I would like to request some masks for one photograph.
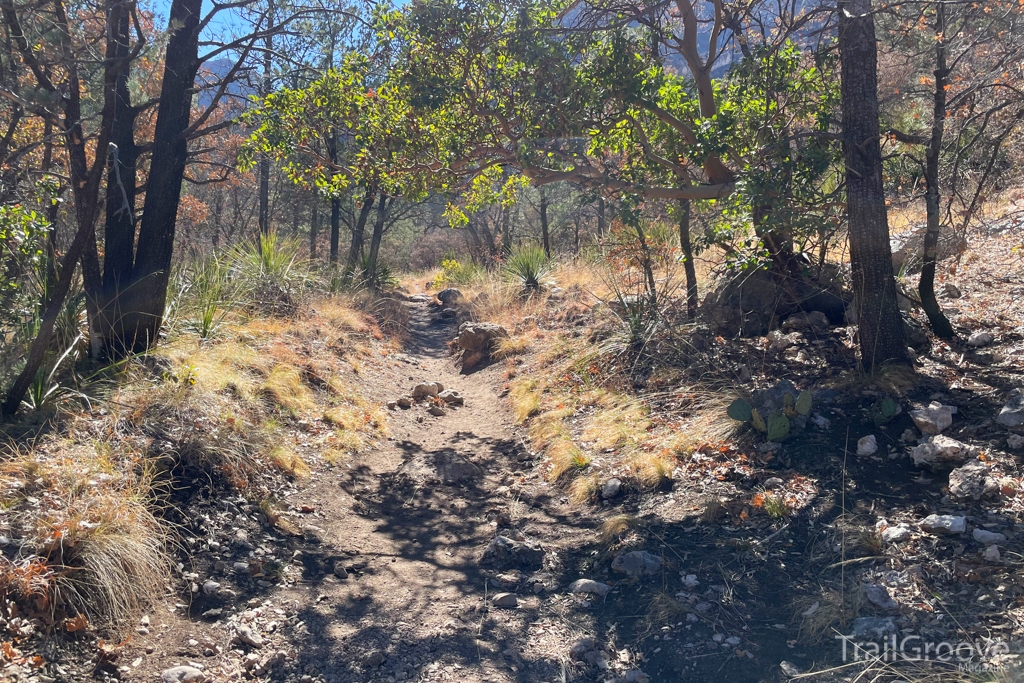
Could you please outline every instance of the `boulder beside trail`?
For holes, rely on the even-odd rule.
[[[491,356],[499,340],[508,338],[509,334],[505,328],[495,323],[483,322],[465,322],[460,326],[457,341],[458,347],[463,353],[463,371],[469,371],[487,361]]]
[[[447,288],[442,290],[436,295],[438,300],[445,306],[450,306],[455,304],[462,300],[463,296],[460,290],[453,288]]]

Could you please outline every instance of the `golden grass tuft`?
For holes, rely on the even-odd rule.
[[[640,526],[640,522],[638,518],[632,515],[626,514],[620,514],[608,518],[601,524],[598,534],[599,541],[604,544],[610,544],[619,540],[628,533],[636,529]]]
[[[512,383],[509,396],[511,401],[516,424],[521,424],[541,411],[541,396],[543,392],[543,385],[536,380],[525,378]]]
[[[598,474],[590,474],[575,478],[568,488],[568,497],[571,503],[575,505],[583,505],[596,501],[600,491],[600,484]]]
[[[496,348],[492,354],[492,356],[498,359],[505,359],[524,354],[531,349],[531,339],[523,334],[519,336],[506,338],[499,341]]]
[[[546,456],[550,466],[547,476],[548,481],[557,482],[569,473],[574,472],[582,472],[591,464],[591,458],[580,449],[568,438],[562,438],[551,443],[547,449]]]
[[[598,409],[591,415],[583,432],[583,439],[594,442],[594,447],[599,450],[636,445],[645,439],[650,422],[648,409],[638,400],[622,395],[599,391],[592,400]]]
[[[270,461],[283,472],[291,476],[298,478],[306,478],[311,474],[311,470],[301,456],[294,451],[291,447],[281,444],[272,447],[269,454]]]
[[[297,415],[313,410],[316,404],[312,392],[303,382],[302,375],[298,368],[288,364],[279,364],[272,369],[261,389],[262,395],[284,410],[293,415]]]
[[[630,473],[644,490],[661,490],[667,487],[671,482],[672,473],[675,467],[675,463],[666,458],[652,454],[640,454],[633,457],[629,463]]]
[[[0,471],[0,490],[17,492],[17,496],[3,501],[4,514],[18,533],[24,550],[43,558],[33,566],[8,566],[0,574],[9,583],[0,586],[0,594],[13,591],[36,590],[39,598],[53,610],[61,608],[70,616],[83,613],[91,624],[125,635],[132,621],[164,594],[168,584],[170,565],[166,551],[167,531],[150,509],[153,469],[139,453],[114,451],[107,442],[76,443],[68,439],[49,442],[45,451],[17,453]]]
[[[570,438],[569,429],[563,421],[574,414],[575,410],[567,405],[537,414],[532,421],[529,430],[530,443],[538,450],[542,450],[555,440]]]

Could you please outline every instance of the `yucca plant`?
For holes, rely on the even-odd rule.
[[[391,266],[385,262],[378,260],[372,270],[368,257],[364,257],[359,264],[349,271],[346,278],[354,289],[368,288],[380,291],[396,286],[399,281]]]
[[[258,280],[268,280],[283,284],[297,277],[296,261],[300,246],[297,241],[279,238],[275,230],[234,247],[231,259],[241,275],[247,279]]]
[[[188,288],[194,314],[191,327],[203,340],[210,337],[235,305],[234,301],[230,299],[232,289],[228,269],[222,259],[215,254],[197,259],[190,270]]]
[[[534,245],[522,247],[510,255],[504,267],[504,273],[507,280],[521,284],[524,289],[535,291],[540,289],[543,278],[550,272],[551,261],[541,247]]]

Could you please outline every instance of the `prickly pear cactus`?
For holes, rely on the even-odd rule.
[[[767,436],[769,441],[780,441],[784,439],[789,435],[791,426],[790,419],[782,412],[771,414],[767,424]]]
[[[730,404],[727,411],[729,417],[735,420],[748,423],[757,430],[765,434],[770,441],[779,441],[802,430],[813,407],[813,400],[811,392],[806,390],[798,392],[795,386],[787,380],[782,380],[772,387],[756,392],[750,400],[737,399]]]
[[[879,427],[891,421],[900,411],[898,404],[891,397],[887,397],[875,403],[872,409],[872,419],[874,424]]]
[[[752,409],[749,403],[743,399],[736,399],[728,408],[727,412],[730,418],[742,422],[749,422],[752,418]]]

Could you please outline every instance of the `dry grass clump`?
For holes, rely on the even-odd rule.
[[[589,474],[575,478],[569,486],[568,491],[569,500],[575,505],[581,505],[593,502],[597,500],[600,490],[600,484],[598,474]]]
[[[0,573],[0,592],[32,597],[36,608],[54,618],[85,616],[91,624],[112,628],[123,628],[165,592],[169,578],[169,564],[166,551],[168,532],[153,514],[151,504],[153,470],[142,455],[128,451],[114,453],[108,444],[54,440],[36,451],[17,454],[0,470],[0,503],[5,510],[4,533],[21,544],[21,562],[14,564],[5,561]]]
[[[278,444],[270,449],[269,456],[270,460],[283,472],[291,476],[298,478],[305,478],[309,476],[311,472],[310,468],[299,454],[294,451],[291,447],[283,444]]]
[[[599,541],[604,544],[610,544],[619,541],[622,537],[638,528],[641,522],[635,516],[626,514],[620,514],[608,518],[601,524],[598,535]]]
[[[640,485],[642,489],[651,491],[664,489],[671,483],[672,473],[675,467],[675,463],[666,458],[652,454],[640,454],[633,457],[629,464],[630,472],[632,476]]]
[[[294,366],[287,364],[280,364],[273,368],[261,388],[261,393],[276,405],[292,415],[300,415],[313,409],[315,405],[313,394],[303,381],[302,373]]]
[[[546,458],[549,465],[547,479],[552,482],[557,482],[568,474],[582,472],[591,464],[591,458],[580,449],[570,440],[570,439],[565,438],[554,441],[546,450]]]
[[[823,587],[817,594],[801,596],[792,605],[794,620],[799,623],[798,639],[809,644],[816,644],[831,637],[836,632],[843,633],[850,622],[858,616],[864,600],[863,592],[859,585],[851,584],[850,589],[839,591]]]
[[[524,354],[529,351],[532,341],[530,338],[524,335],[500,339],[496,348],[492,354],[492,356],[498,359],[505,359]]]
[[[524,378],[512,383],[509,394],[511,401],[516,424],[521,424],[541,411],[541,396],[543,392],[543,385],[535,379]]]
[[[646,438],[650,424],[648,408],[636,399],[604,390],[589,393],[589,398],[584,400],[598,409],[590,417],[583,433],[583,438],[594,443],[596,449],[618,448],[638,444]]]

